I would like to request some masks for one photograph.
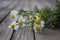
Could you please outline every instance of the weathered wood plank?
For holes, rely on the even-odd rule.
[[[43,32],[35,33],[36,37],[36,40],[60,40],[59,36],[60,38],[60,30],[54,30],[48,29],[44,29],[44,31]]]
[[[8,28],[8,27],[11,22],[9,15],[0,25],[0,39],[3,40],[10,40],[11,36],[13,32],[13,30]]]
[[[0,3],[4,1],[5,0],[0,0]]]
[[[1,29],[0,35],[0,39],[3,40],[10,40],[10,38],[12,34],[13,30],[9,30],[8,27],[9,23],[11,23],[10,17],[8,16],[0,25],[1,25],[0,28],[1,26],[0,31]],[[9,10],[9,8],[12,9],[14,9],[16,6],[18,2],[17,0],[16,4],[14,1],[14,4],[10,5],[11,6],[7,8],[6,10],[5,8],[6,12],[7,12],[7,10]],[[7,14],[8,14],[9,13],[7,13]],[[2,13],[2,15],[3,15],[3,14]]]
[[[1,27],[3,28],[1,29],[0,30],[1,30],[0,35],[0,39],[3,40],[7,40],[5,39],[9,38],[10,34],[11,36],[12,30],[10,30],[9,31],[8,26],[10,22],[9,17],[7,17],[1,25],[3,26],[0,26]],[[6,22],[6,20],[7,20],[7,21]]]
[[[0,4],[0,11],[7,8],[7,7],[13,3],[14,2],[8,1],[2,1]]]
[[[49,0],[31,0],[30,5],[31,5],[31,9],[33,9],[36,6],[40,9],[46,6],[49,6],[50,8],[53,8],[55,3],[54,3],[54,0],[53,0],[53,2],[49,2]],[[51,1],[52,1],[52,0]],[[53,3],[54,3],[54,4]]]
[[[20,0],[19,4],[18,5],[15,9],[16,10],[22,9],[22,8],[26,10],[30,9],[29,8],[28,4],[29,4],[28,0]]]
[[[5,10],[3,11],[2,12],[0,18],[0,25],[2,23],[5,18],[9,15],[10,11],[11,10]]]
[[[31,32],[27,26],[26,28],[20,29],[16,32],[15,30],[15,34],[14,32],[13,36],[11,40],[33,40],[33,35],[32,30]]]
[[[11,29],[6,39],[6,40],[10,40],[11,36],[12,36],[13,30]]]
[[[15,9],[18,10],[22,8],[26,10],[29,10],[33,8],[37,5],[40,8],[44,7],[45,5],[50,5],[49,3],[46,4],[46,1],[31,0],[31,1],[30,0],[19,0],[19,2],[21,2],[21,3],[18,3],[18,5],[15,5],[15,4],[17,4],[17,2],[14,3],[7,8],[7,11],[8,9]],[[29,30],[29,27],[26,27],[27,28],[19,29],[19,31],[16,32],[15,31],[13,35],[11,40],[35,40],[33,39],[33,34],[32,31]],[[13,30],[10,30],[8,29],[8,26],[11,21],[10,19],[9,16],[4,21],[2,24],[0,24],[0,26],[1,27],[0,30],[2,31],[0,32],[0,40],[10,40],[10,38],[13,32]],[[46,32],[42,32],[42,33],[35,33],[36,36],[36,40],[45,40],[46,39],[46,40],[50,40],[51,39],[51,40],[57,40],[57,38],[58,38],[58,40],[59,40],[60,35],[58,35],[58,33],[56,31],[57,35],[55,34],[55,38],[54,38],[54,35],[53,35],[55,32],[53,34],[50,34],[50,31],[47,32],[47,31]],[[12,6],[15,5],[15,7]],[[57,36],[58,35],[58,37]],[[17,0],[18,1],[18,0]],[[44,6],[43,5],[44,5]],[[53,35],[53,36],[52,35]],[[52,39],[51,39],[52,38]],[[56,38],[56,39],[55,39]]]
[[[6,18],[9,13],[9,11],[10,11],[16,7],[18,3],[18,1],[15,1],[13,2],[7,7],[3,10],[2,10],[0,14],[1,14],[0,19],[0,25],[5,18]],[[4,15],[3,16],[3,14],[4,14]]]

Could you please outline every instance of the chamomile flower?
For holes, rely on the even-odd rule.
[[[10,13],[10,18],[13,19],[17,18],[18,11],[16,10],[12,10]]]
[[[35,27],[34,25],[34,31],[36,32],[40,31],[40,25],[36,25]]]
[[[29,17],[30,22],[31,21],[35,18],[31,15]]]
[[[16,17],[12,14],[11,16],[10,14],[10,18],[13,19]]]
[[[23,20],[21,18],[19,21],[18,19],[18,24],[21,25],[23,24]]]
[[[14,22],[10,24],[8,28],[11,29],[13,29],[17,31],[19,29],[19,25],[14,21]]]
[[[41,18],[41,14],[39,13],[37,13],[37,15],[40,19]]]
[[[41,31],[44,27],[45,22],[44,21],[40,21],[42,22],[38,25],[36,24],[34,24],[34,28],[35,32]]]
[[[26,26],[26,24],[25,26],[26,18],[22,16],[21,15],[18,21],[18,24],[23,27]]]
[[[15,26],[16,25],[12,24],[10,26],[13,30]]]
[[[35,23],[38,25],[40,25],[41,21],[38,17],[36,20],[35,18]]]

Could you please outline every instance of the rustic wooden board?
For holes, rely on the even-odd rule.
[[[11,4],[7,6],[5,7],[7,8],[3,8],[5,9],[0,10],[0,23],[4,20],[11,10],[15,8],[18,4],[18,1],[13,1],[15,2],[11,2]]]
[[[54,0],[53,1],[51,0],[49,3],[49,0],[31,0],[30,5],[31,5],[31,9],[32,9],[36,6],[40,9],[45,7],[46,6],[50,6],[48,7],[53,8],[55,3],[54,4]]]
[[[33,40],[33,35],[32,30],[31,32],[27,26],[26,28],[20,29],[16,32],[17,31],[15,31],[11,40]]]
[[[0,40],[10,40],[10,38],[13,32],[13,30],[9,30],[8,27],[11,21],[8,15],[7,17],[0,25]],[[9,15],[9,10],[14,9],[17,5],[18,1],[17,1],[12,4],[8,6],[10,7],[8,7],[3,10],[2,10],[0,14],[2,15],[0,15],[1,17],[2,20],[8,13]]]
[[[0,32],[1,30],[0,35],[0,40],[7,40],[8,39],[9,40],[10,37],[13,31],[14,30],[10,30],[9,31],[8,26],[10,22],[9,18],[10,19],[8,16],[3,22],[4,23],[0,24]],[[6,22],[6,20],[7,20],[7,21]]]
[[[0,11],[7,8],[7,7],[13,3],[14,2],[8,1],[4,1],[0,2]]]
[[[52,3],[46,0],[16,0],[16,3],[15,0],[12,4],[11,2],[11,5],[10,5],[3,10],[2,10],[0,14],[1,14],[1,19],[2,18],[5,18],[3,17],[2,17],[4,13],[5,16],[5,13],[9,11],[10,9],[14,9],[18,10],[22,8],[26,10],[30,10],[36,6],[38,6],[40,8],[44,7],[46,5],[50,6],[50,7],[54,4],[50,4]],[[15,31],[13,35],[11,40],[34,40],[33,37],[33,32],[29,30],[29,27],[25,27],[27,28],[20,29],[17,31]],[[10,40],[11,36],[13,32],[13,30],[9,30],[8,28],[8,24],[9,25],[11,21],[8,15],[7,17],[0,25],[0,40]],[[46,31],[38,33],[35,33],[36,37],[35,35],[36,40],[59,40],[60,34],[59,36],[60,32],[59,31],[55,31],[49,30],[47,31],[46,29]],[[11,1],[12,1],[13,0],[11,0]],[[17,2],[18,1],[20,2]],[[17,5],[16,6],[16,4],[17,4]],[[54,6],[53,5],[53,7],[54,7]]]
[[[39,33],[35,33],[36,39],[37,40],[60,40],[59,36],[60,38],[60,30],[54,30],[48,29],[44,29],[44,31],[40,31]]]

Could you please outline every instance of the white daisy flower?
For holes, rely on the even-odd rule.
[[[13,19],[17,19],[18,15],[17,16],[18,12],[17,10],[12,10],[10,13],[10,18]]]
[[[21,27],[25,27],[26,25],[25,26],[26,18],[22,16],[21,15],[18,21],[18,23]]]
[[[29,17],[30,22],[31,21],[35,18],[31,15]]]
[[[43,28],[45,23],[46,22],[42,21],[41,22],[40,26],[41,24],[41,28]]]
[[[45,22],[43,21],[41,21],[40,25],[34,24],[34,28],[35,32],[41,31],[43,29]]]
[[[35,25],[34,28],[35,33],[36,32],[40,31],[40,25]]]
[[[15,20],[14,22],[10,24],[8,28],[11,29],[13,29],[17,31],[19,28],[19,26],[16,22]]]

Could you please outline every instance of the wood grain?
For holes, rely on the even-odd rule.
[[[60,38],[60,30],[54,30],[48,29],[44,29],[44,31],[40,31],[39,33],[35,33],[36,37],[36,40],[60,40],[59,36]]]
[[[8,16],[10,11],[16,7],[18,3],[18,1],[15,1],[10,4],[11,5],[5,6],[7,7],[1,10],[0,11],[0,25],[2,23],[4,19]]]
[[[11,2],[2,7],[1,5],[0,8],[1,10],[0,10],[0,20],[2,20],[5,17],[6,14],[8,14],[9,11],[13,10],[14,8],[15,10],[19,10],[19,9],[23,8],[24,10],[32,10],[35,6],[38,6],[39,9],[40,9],[46,6],[46,5],[50,7],[54,7],[54,3],[53,3],[54,1],[52,2],[50,0],[6,0],[6,1]],[[29,30],[29,27],[26,27],[22,29],[19,29],[18,31],[14,31],[14,34],[13,34],[13,30],[12,29],[8,29],[9,24],[11,23],[11,20],[10,17],[9,17],[10,15],[7,16],[2,23],[0,24],[0,40],[10,40],[11,36],[12,36],[12,39],[11,40],[35,40],[33,38],[34,37],[33,35],[33,32]],[[60,31],[57,30],[54,30],[53,31],[49,29],[46,29],[44,31],[37,33],[35,32],[35,38],[36,38],[36,40],[59,40],[60,38],[59,37],[60,37]],[[1,3],[4,2],[2,1]],[[12,36],[12,34],[14,35]],[[4,8],[4,7],[6,7]],[[2,4],[1,4],[2,5]],[[9,5],[9,6],[8,6]],[[3,9],[2,9],[3,8]]]
[[[0,25],[0,40],[10,40],[11,35],[13,32],[13,30],[9,30],[8,27],[11,22],[10,17],[8,15],[7,17]],[[2,15],[0,15],[1,17],[1,21],[8,13],[9,15],[9,10],[11,10],[15,8],[17,6],[18,2],[17,0],[15,3],[15,1],[10,5],[8,6],[10,7],[8,7],[3,10],[2,10],[0,14]]]
[[[14,32],[13,36],[11,40],[33,40],[33,35],[32,31],[30,31],[28,27],[26,28],[20,29],[16,32],[15,30],[15,34]]]

